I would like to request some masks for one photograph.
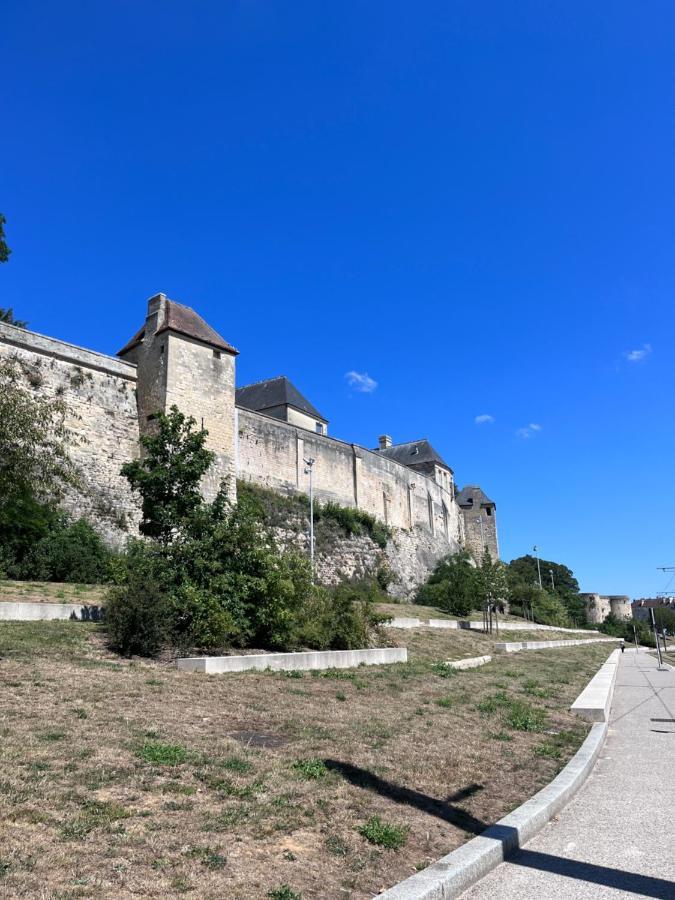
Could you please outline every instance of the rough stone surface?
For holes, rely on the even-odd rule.
[[[451,661],[447,661],[446,664],[450,667],[461,670],[473,668],[481,666],[491,662],[492,658],[489,654],[482,656]]]
[[[333,668],[349,668],[361,665],[375,665],[407,662],[407,648],[373,648],[371,649],[335,651],[313,651],[293,653],[274,653],[239,656],[186,658],[177,660],[177,667],[182,670],[215,674],[253,670],[263,670],[270,669],[276,671],[314,670]]]

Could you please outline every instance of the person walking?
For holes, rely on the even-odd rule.
[[[620,646],[621,652],[623,655],[625,648],[625,643],[624,639],[621,639]]]

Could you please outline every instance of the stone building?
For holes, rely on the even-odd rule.
[[[650,610],[653,608],[655,612],[660,609],[666,609],[675,613],[675,597],[669,597],[647,598],[641,598],[635,601],[631,604],[632,616],[634,619],[651,623],[651,615]]]
[[[456,501],[463,514],[465,529],[465,546],[476,560],[481,560],[484,552],[487,548],[493,561],[499,558],[496,518],[496,504],[488,498],[478,485],[468,485],[457,494]]]
[[[208,431],[207,443],[217,458],[204,483],[205,496],[212,497],[224,479],[234,500],[238,478],[283,493],[308,492],[305,458],[313,457],[316,499],[357,507],[379,518],[393,529],[386,556],[403,596],[409,594],[440,558],[465,546],[480,560],[481,537],[478,516],[483,520],[483,538],[495,559],[498,555],[495,504],[475,485],[457,494],[452,470],[426,439],[395,445],[384,435],[374,450],[328,436],[328,421],[285,376],[236,388],[236,349],[212,329],[195,311],[160,294],[149,299],[145,322],[114,358],[0,322],[0,357],[16,357],[35,393],[62,397],[66,402],[68,427],[73,437],[71,455],[80,472],[80,486],[66,497],[65,506],[71,513],[88,517],[112,543],[120,544],[138,525],[138,505],[119,469],[124,461],[139,455],[139,436],[152,430],[155,416],[175,405]],[[349,578],[349,565],[341,573]]]
[[[610,613],[620,620],[626,620],[632,617],[630,598],[625,595],[600,595],[592,592],[580,594],[585,606],[587,622],[591,624],[601,624]]]

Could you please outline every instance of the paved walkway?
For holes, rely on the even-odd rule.
[[[634,897],[675,899],[675,668],[658,672],[656,660],[642,649],[637,653],[628,650],[621,656],[606,743],[589,779],[556,820],[552,820],[528,845],[462,895],[462,900],[566,900],[572,898],[599,900]]]

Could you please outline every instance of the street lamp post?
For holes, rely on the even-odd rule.
[[[314,583],[315,571],[315,550],[314,527],[314,504],[313,481],[313,470],[315,462],[315,458],[303,459],[306,466],[305,473],[309,475],[309,490],[310,512],[310,555],[311,575],[312,583]]]
[[[549,573],[551,578],[552,588],[553,592],[555,592],[554,574],[552,569],[549,569]]]
[[[543,589],[542,583],[540,563],[539,556],[539,549],[537,545],[534,545],[533,550],[536,554],[538,574],[539,588]]]

